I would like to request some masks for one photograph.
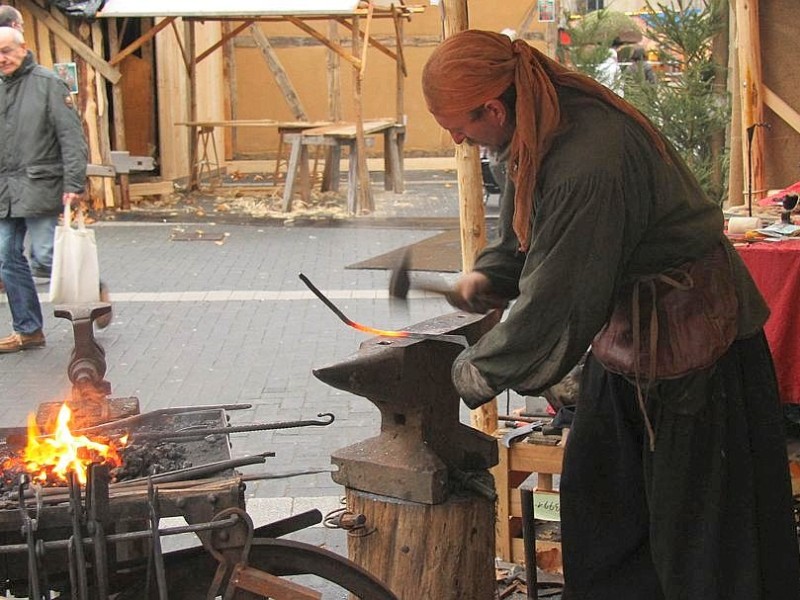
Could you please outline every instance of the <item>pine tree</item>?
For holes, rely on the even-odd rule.
[[[644,19],[646,26],[645,36],[657,42],[660,63],[663,67],[655,84],[649,83],[634,69],[627,72],[624,89],[625,98],[649,117],[671,142],[697,178],[706,193],[714,200],[722,203],[726,187],[714,173],[719,170],[720,157],[715,153],[712,139],[727,129],[730,113],[730,100],[726,92],[720,93],[715,85],[715,69],[711,49],[713,38],[725,24],[719,7],[722,0],[703,0],[701,8],[691,8],[685,0],[675,0],[672,6],[647,0]],[[596,65],[585,57],[597,57],[595,46],[587,46],[585,40],[592,35],[578,26],[570,30],[574,45],[570,55],[574,66],[591,76],[595,75]],[[722,161],[728,162],[726,153]]]

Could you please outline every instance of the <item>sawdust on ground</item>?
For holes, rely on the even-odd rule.
[[[345,219],[349,217],[346,205],[346,197],[341,193],[312,191],[309,201],[304,201],[298,198],[293,198],[290,211],[283,211],[282,188],[263,188],[253,191],[241,188],[222,188],[189,192],[176,192],[167,196],[143,198],[132,204],[131,212],[165,213],[174,216],[183,214],[198,217],[212,217],[216,215],[236,215],[258,219],[275,219],[290,223],[293,219],[319,220]]]

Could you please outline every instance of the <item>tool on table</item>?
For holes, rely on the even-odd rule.
[[[498,415],[498,420],[511,423],[529,423],[540,422],[543,416],[549,417],[549,415],[545,415],[531,416],[523,414],[519,415],[502,415]]]
[[[527,436],[534,431],[541,429],[547,421],[539,420],[513,429],[506,433],[501,440],[502,445],[509,449],[513,442],[517,441]]]

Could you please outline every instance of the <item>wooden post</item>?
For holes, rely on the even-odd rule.
[[[482,181],[479,151],[477,147],[461,144],[456,146],[455,153],[459,193],[460,223],[462,254],[462,268],[465,273],[471,270],[474,265],[478,252],[485,247],[487,242]],[[445,38],[468,28],[468,9],[467,0],[443,0],[441,6],[444,13],[444,34]],[[472,426],[487,433],[492,433],[497,429],[498,419],[497,403],[495,399],[470,412]]]
[[[405,93],[405,78],[407,74],[407,68],[404,50],[404,16],[396,7],[393,13],[393,18],[395,30],[396,48],[396,75],[396,106],[395,121],[401,127],[394,127],[387,138],[390,145],[384,148],[384,152],[389,156],[389,160],[385,161],[387,168],[386,179],[387,189],[391,189],[396,193],[404,193],[404,146],[406,131],[406,121],[404,97]]]
[[[99,115],[99,106],[96,82],[97,75],[94,68],[81,58],[77,56],[79,91],[77,98],[80,109],[79,113],[83,116],[83,121],[90,163],[103,163],[100,143],[99,125],[102,120]],[[86,202],[96,210],[101,212],[105,205],[104,198],[105,189],[103,182],[106,178],[86,178]],[[77,22],[71,26],[74,34],[80,38],[82,42],[92,45],[94,32],[99,34],[99,30],[83,22]],[[59,57],[59,62],[68,62],[72,56]],[[65,27],[70,27],[70,23],[64,22]],[[102,89],[103,97],[106,91]]]
[[[197,69],[196,54],[195,25],[192,20],[184,21],[184,40],[188,62],[187,69],[188,96],[187,100],[188,108],[187,112],[189,122],[197,122],[197,90],[196,73]],[[190,127],[189,144],[190,170],[189,189],[193,190],[199,186],[199,167],[198,163],[199,151],[198,145],[199,139],[199,131],[197,126]]]
[[[715,0],[722,20],[722,27],[712,40],[712,59],[714,66],[714,81],[713,86],[715,95],[722,100],[726,97],[728,86],[728,68],[729,24],[729,9],[728,0]],[[725,147],[725,131],[721,130],[711,135],[710,146],[712,158],[710,179],[713,191],[717,198],[723,197],[724,171],[722,158],[723,158]]]
[[[94,72],[93,80],[95,88],[95,97],[97,101],[97,127],[99,159],[101,163],[110,164],[111,156],[110,129],[109,130],[107,97],[104,78],[100,77],[98,73]],[[99,179],[102,189],[103,207],[114,207],[116,203],[114,192],[114,178],[103,177]],[[100,20],[96,20],[92,25],[92,42],[94,51],[99,55],[103,56],[104,34],[104,29],[101,25]]]
[[[340,55],[328,48],[326,65],[328,100],[328,116],[331,121],[337,122],[342,120],[342,113]],[[338,180],[340,173],[339,163],[340,159],[340,150],[338,146],[330,146],[325,149],[325,165],[323,175],[322,190],[332,190],[338,188]],[[329,19],[328,24],[328,37],[332,44],[338,45],[340,43],[338,25],[336,19]]]
[[[238,94],[236,94],[237,72],[235,54],[234,37],[227,40],[223,46],[223,76],[227,84],[224,90],[224,110],[226,115],[233,120],[237,119],[239,113],[238,106]],[[225,139],[223,154],[225,162],[233,157],[235,149],[237,146],[237,127],[231,127]],[[229,21],[222,21],[222,30],[223,36],[229,35],[231,31],[231,25]]]
[[[744,204],[744,171],[743,161],[736,158],[743,156],[742,151],[743,145],[741,107],[741,80],[739,75],[738,50],[736,43],[729,43],[728,56],[728,64],[730,68],[730,75],[731,111],[729,141],[730,147],[730,152],[728,184],[728,206],[739,206]],[[736,10],[730,10],[730,28],[731,34],[738,29]]]
[[[362,88],[364,72],[363,58],[360,68],[354,68],[353,79],[354,103],[356,131],[356,144],[355,142],[358,187],[356,214],[370,214],[374,209],[371,192],[366,155],[366,147],[364,135],[363,120]],[[352,34],[352,54],[357,57],[361,54],[360,21],[359,16],[354,16]],[[365,40],[370,33],[368,28],[365,34]],[[363,48],[366,49],[367,45],[366,40]]]
[[[112,84],[113,130],[114,150],[123,151],[127,149],[124,121],[123,98],[121,86],[119,82]],[[119,52],[120,48],[118,33],[118,18],[110,18],[107,29],[109,49],[109,54],[112,56]],[[120,195],[120,208],[124,210],[130,210],[129,174],[118,174],[118,180]]]
[[[761,50],[758,15],[758,3],[744,0],[737,0],[736,7],[738,61],[741,83],[742,157],[744,166],[745,180],[748,181],[747,191],[753,196],[746,201],[755,201],[765,193],[764,157],[764,128],[759,126],[764,122],[764,111],[762,89]],[[751,142],[747,131],[753,127]]]

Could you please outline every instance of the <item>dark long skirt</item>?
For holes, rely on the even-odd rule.
[[[660,383],[647,395],[648,414],[656,433],[654,453],[650,451],[643,416],[637,403],[635,387],[623,377],[608,372],[590,355],[584,370],[581,395],[566,449],[561,486],[562,534],[566,600],[800,600],[800,564],[781,411],[771,357],[763,334],[736,342],[712,370],[674,381]]]

